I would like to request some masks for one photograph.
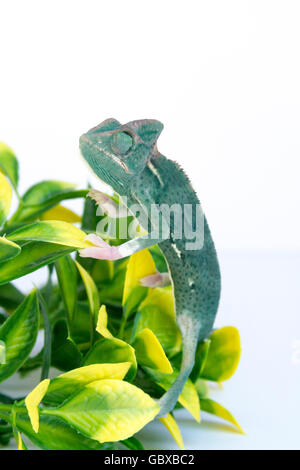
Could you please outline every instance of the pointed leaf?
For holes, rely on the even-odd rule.
[[[13,242],[4,237],[0,237],[0,263],[5,262],[10,259],[14,258],[20,254],[21,250],[20,246],[19,246]]]
[[[22,202],[10,221],[18,222],[32,220],[44,212],[55,206],[63,200],[76,198],[85,197],[89,190],[74,190],[75,185],[68,183],[57,181],[43,181],[29,188],[22,198]]]
[[[123,304],[125,311],[124,316],[127,318],[133,310],[134,311],[147,294],[149,288],[143,287],[140,283],[140,279],[151,274],[155,274],[156,270],[154,261],[150,253],[146,248],[132,255],[129,260],[126,273],[123,295]]]
[[[47,391],[50,381],[49,379],[45,379],[37,385],[27,396],[25,399],[25,403],[32,426],[33,430],[37,433],[39,428],[39,411],[38,406],[42,400]]]
[[[17,443],[17,450],[27,450],[27,448],[25,444],[22,439],[22,437],[20,432],[18,432],[17,438],[18,436]]]
[[[92,244],[84,240],[87,234],[71,224],[61,221],[41,221],[39,222],[35,222],[21,227],[8,235],[9,240],[14,241],[24,240],[44,242],[59,244],[77,249],[78,248],[90,247]]]
[[[58,244],[41,242],[33,242],[22,245],[22,250],[19,255],[15,257],[8,262],[0,262],[0,285],[21,277],[38,269],[54,261],[58,258],[75,250],[72,248]]]
[[[4,223],[8,215],[10,209],[12,197],[12,190],[10,185],[6,177],[0,172],[0,227]]]
[[[76,266],[72,258],[68,255],[58,259],[55,264],[55,267],[59,284],[60,289],[67,314],[69,329],[70,330],[73,318],[76,310],[77,302],[77,273]]]
[[[197,422],[200,422],[200,404],[198,395],[196,389],[194,385],[190,379],[188,379],[183,389],[181,394],[178,399],[178,402],[190,412]],[[146,371],[154,381],[156,383],[162,388],[167,391],[175,381],[178,376],[179,371],[175,370],[172,374],[164,374],[156,372],[151,369],[147,368]]]
[[[12,184],[16,190],[18,183],[18,162],[16,157],[12,149],[5,144],[0,141],[0,170],[8,177]]]
[[[138,363],[142,365],[146,366],[163,373],[172,373],[173,369],[169,361],[166,356],[164,351],[160,343],[157,338],[154,334],[150,329],[146,328],[139,333],[135,338],[133,345],[135,350]]]
[[[173,416],[169,413],[166,417],[159,418],[162,423],[168,430],[173,437],[180,449],[184,450],[184,445],[180,430]]]
[[[36,340],[39,324],[39,319],[37,297],[36,291],[34,290],[29,294],[17,309],[0,327],[0,340],[4,342],[6,347],[6,360],[5,364],[0,365],[0,382],[12,375],[26,360],[34,345]]]
[[[224,327],[213,332],[209,338],[211,342],[208,354],[203,371],[202,372],[201,377],[208,380],[220,382],[230,379],[237,368],[240,359],[241,349],[240,336],[238,330],[234,327]]]
[[[6,351],[5,344],[1,339],[0,342],[0,364],[5,364],[6,362]]]
[[[173,356],[181,350],[181,336],[177,325],[175,319],[173,294],[171,289],[167,288],[157,288],[155,289],[149,289],[149,292],[146,298],[140,306],[136,316],[132,335],[133,337],[142,331],[143,329],[148,328],[154,333],[169,357]]]
[[[190,375],[191,380],[194,382],[196,381],[198,377],[200,377],[203,371],[207,359],[210,346],[210,340],[208,339],[203,341],[199,343],[198,344],[195,356],[195,364],[193,368],[192,372]]]
[[[135,376],[137,369],[137,365],[136,361],[135,352],[133,348],[126,342],[116,338],[102,338],[94,344],[94,345],[90,350],[84,360],[84,365],[104,363],[113,363],[130,362],[131,366],[126,376],[126,380],[131,381]]]
[[[90,383],[103,379],[117,379],[122,380],[127,373],[130,366],[130,362],[122,362],[124,363],[108,364],[94,364],[82,367],[72,370],[60,375],[56,378],[52,379],[46,395],[43,402],[48,405],[55,406],[62,403],[73,394],[78,391],[84,386]]]
[[[104,448],[101,444],[94,440],[89,439],[77,431],[60,418],[53,416],[40,415],[39,420],[39,432],[36,434],[32,428],[28,414],[24,412],[25,413],[18,412],[16,418],[16,422],[18,429],[24,433],[33,443],[42,449],[49,450],[98,450]]]
[[[201,410],[219,417],[229,422],[235,426],[241,433],[245,433],[244,432],[241,427],[237,421],[234,417],[228,410],[218,403],[212,400],[207,398],[202,398],[204,399],[200,399],[201,409]]]
[[[40,219],[43,220],[55,220],[64,221],[70,223],[77,223],[81,222],[81,217],[79,216],[71,210],[59,204],[48,210],[42,213]]]
[[[116,380],[105,379],[91,383],[56,409],[42,409],[41,413],[46,415],[59,416],[76,429],[87,437],[103,442],[113,442],[128,438],[137,432],[155,417],[159,410],[158,404],[148,395],[138,388],[127,382]]]
[[[107,313],[105,305],[102,305],[99,311],[97,325],[96,327],[96,331],[104,337],[107,338],[113,338],[113,336],[107,328]]]

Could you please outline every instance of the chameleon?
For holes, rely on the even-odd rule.
[[[80,137],[80,152],[92,171],[100,180],[108,185],[118,194],[121,201],[126,200],[127,208],[134,204],[139,204],[143,213],[145,234],[129,240],[118,246],[109,245],[96,234],[91,234],[86,237],[95,245],[80,251],[80,256],[101,259],[117,260],[128,256],[141,250],[158,244],[167,262],[169,274],[160,273],[141,280],[141,284],[153,287],[167,284],[169,279],[173,287],[176,317],[176,321],[182,336],[182,358],[180,370],[175,381],[165,394],[159,400],[160,410],[157,417],[163,417],[174,408],[194,365],[198,342],[207,338],[212,330],[218,307],[221,287],[221,278],[218,260],[213,240],[205,217],[202,211],[202,241],[201,246],[190,246],[184,232],[182,237],[174,237],[174,233],[178,227],[178,218],[162,216],[169,229],[168,235],[156,226],[154,231],[156,237],[148,236],[151,228],[151,234],[155,224],[150,219],[151,207],[165,205],[178,207],[183,209],[188,206],[194,209],[201,207],[199,200],[186,174],[176,162],[165,157],[158,151],[157,141],[164,125],[157,120],[151,119],[134,120],[123,125],[115,119],[107,119]],[[186,214],[183,210],[179,223],[189,222],[191,229],[197,229],[195,210]],[[95,191],[91,196],[100,204],[109,202]]]

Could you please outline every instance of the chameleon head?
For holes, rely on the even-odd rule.
[[[116,192],[120,192],[129,186],[132,179],[136,178],[145,167],[156,147],[156,142],[164,126],[159,121],[153,120],[138,120],[122,125],[114,119],[108,119],[81,136],[80,141],[80,149],[84,158],[95,174],[103,181],[112,187]]]

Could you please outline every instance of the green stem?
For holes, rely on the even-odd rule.
[[[0,402],[0,418],[8,422],[11,422],[11,413],[13,405],[11,404],[1,404]]]

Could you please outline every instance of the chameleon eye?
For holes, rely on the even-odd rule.
[[[113,139],[113,148],[116,152],[122,156],[124,156],[130,151],[134,144],[134,140],[132,136],[129,132],[123,132],[125,131],[114,134]]]

